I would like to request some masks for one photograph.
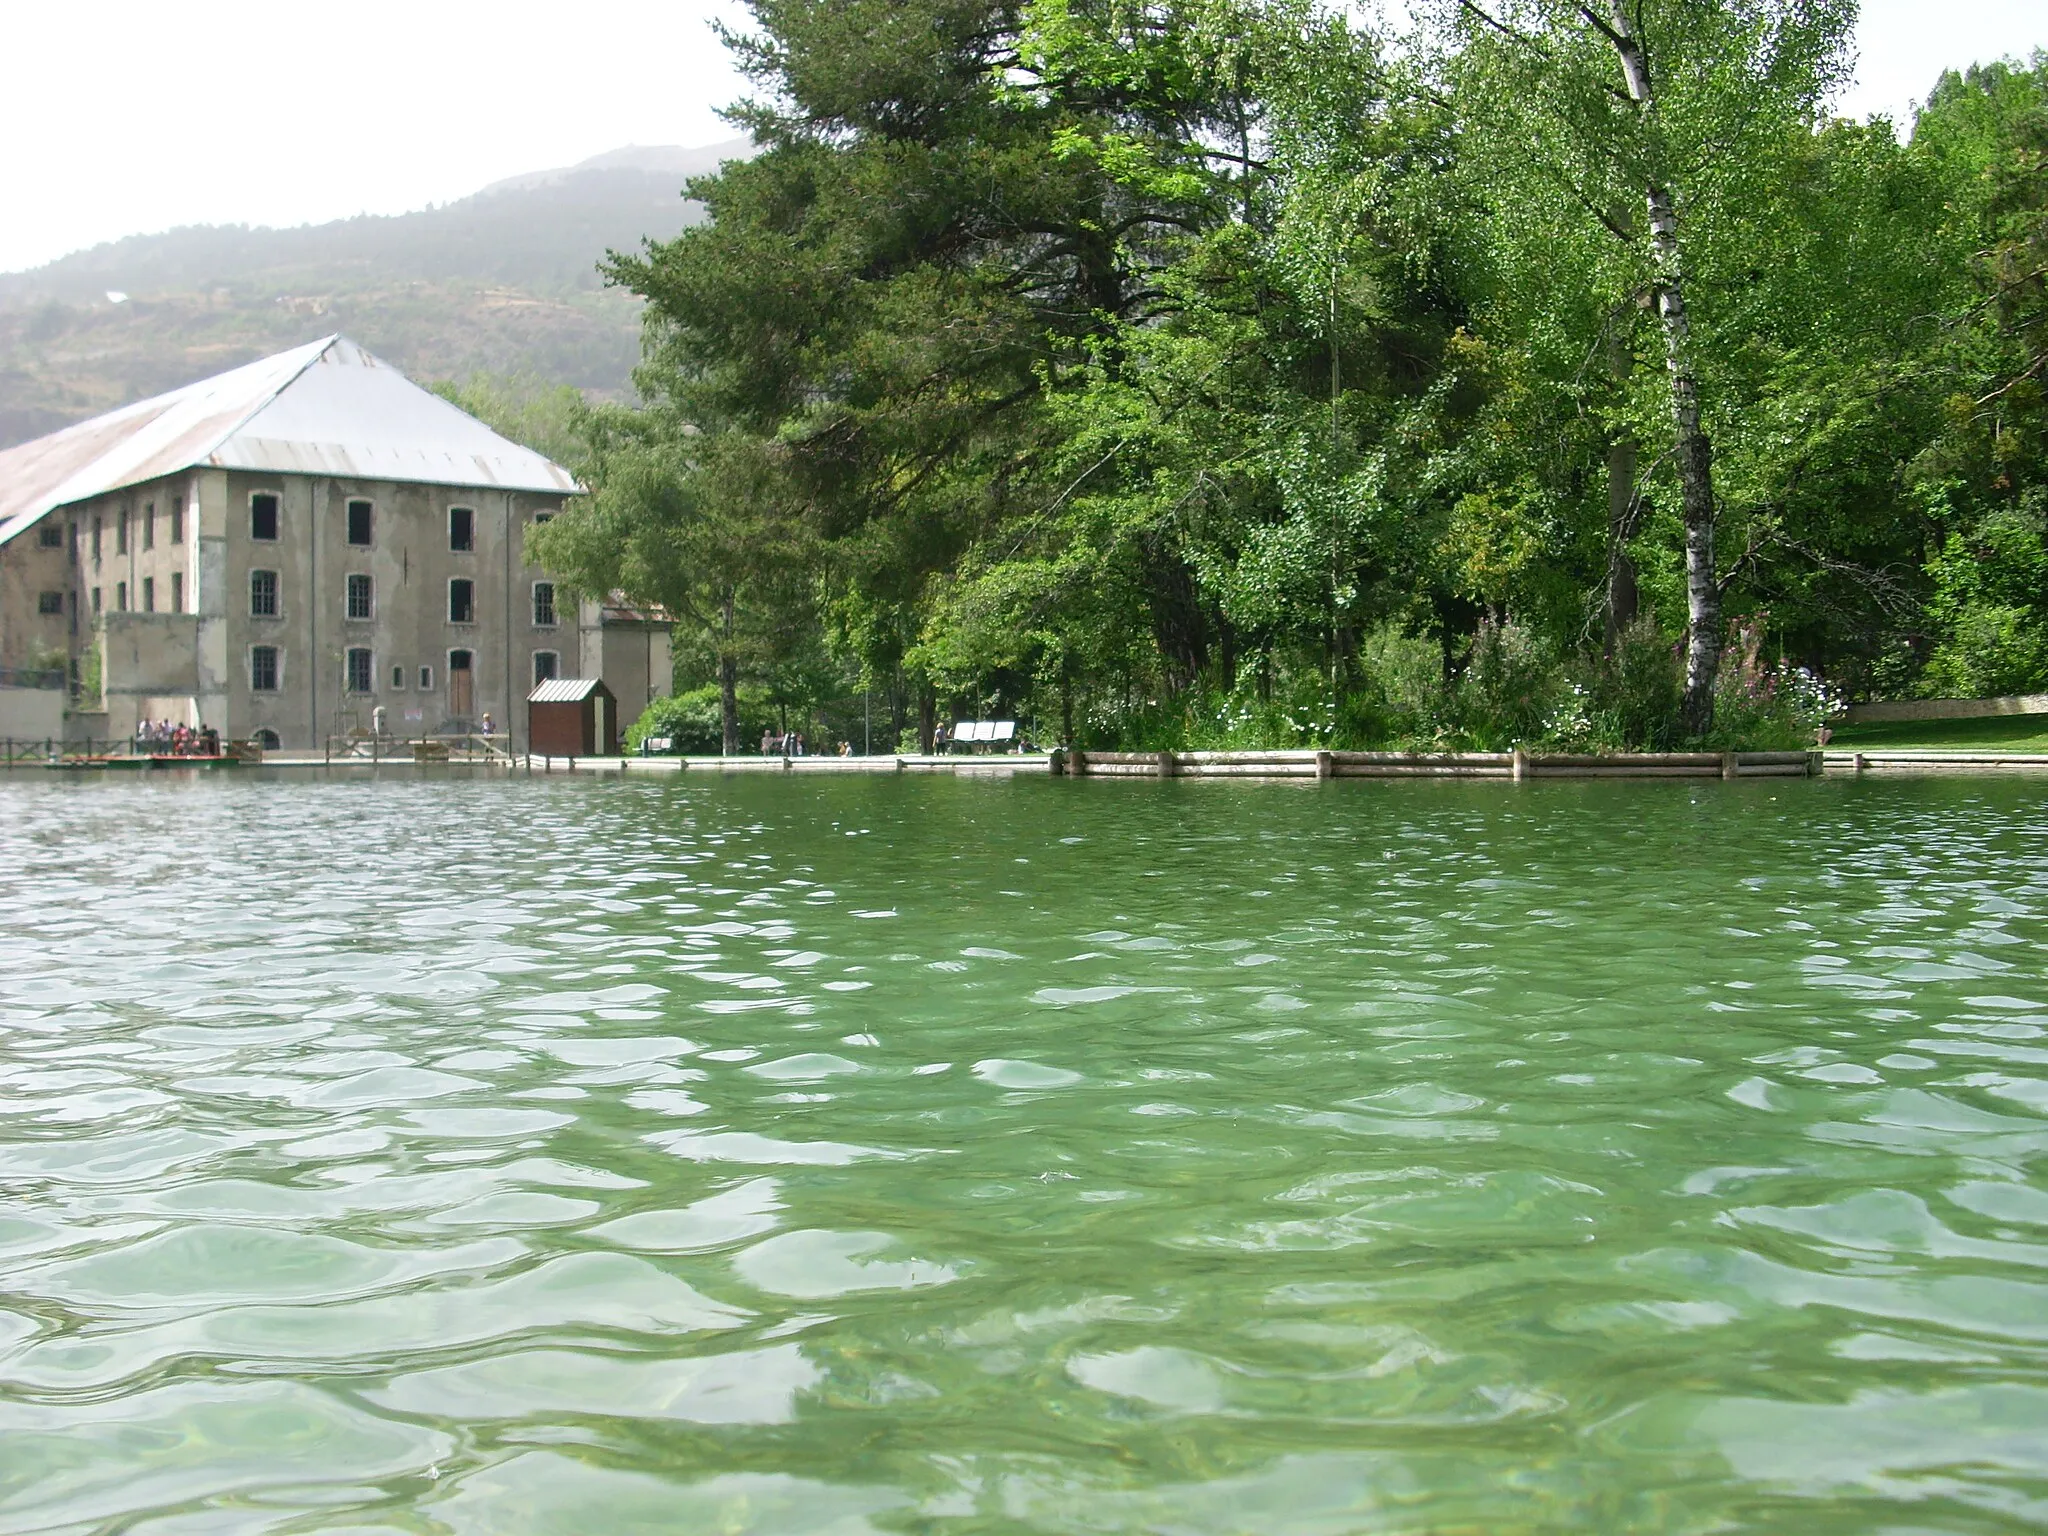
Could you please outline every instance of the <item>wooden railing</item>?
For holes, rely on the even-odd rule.
[[[70,740],[47,737],[40,739],[0,738],[0,767],[46,766],[52,762],[65,763],[84,762],[136,755],[133,738],[86,738]]]
[[[380,735],[364,730],[326,737],[323,749],[324,760],[329,763],[408,761],[413,762],[456,762],[510,766],[513,761],[509,734],[470,732],[409,736]]]

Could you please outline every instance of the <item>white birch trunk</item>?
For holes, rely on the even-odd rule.
[[[1684,300],[1680,241],[1670,187],[1654,171],[1645,187],[1656,287],[1656,304],[1664,335],[1673,414],[1675,458],[1680,481],[1685,541],[1688,612],[1684,717],[1689,732],[1702,734],[1711,726],[1722,626],[1714,547],[1715,508],[1710,443],[1701,422],[1698,382],[1689,357],[1689,324]],[[1647,57],[1634,31],[1625,0],[1606,0],[1604,18],[1593,18],[1615,47],[1630,97],[1645,119],[1655,114],[1655,101]]]

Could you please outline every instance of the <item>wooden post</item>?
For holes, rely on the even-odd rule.
[[[1169,751],[1161,751],[1157,756],[1156,774],[1159,778],[1169,778],[1175,775],[1176,767],[1173,753]]]
[[[1859,776],[1865,771],[1867,766],[1864,754],[1858,752],[1853,755],[1853,770]]]
[[[1737,753],[1731,751],[1721,754],[1721,778],[1725,781],[1735,780],[1739,774],[1739,759]]]
[[[1334,754],[1327,750],[1318,750],[1315,755],[1316,776],[1319,781],[1325,781],[1334,777]]]
[[[1080,749],[1073,749],[1068,757],[1067,770],[1069,776],[1084,776],[1086,772],[1085,759],[1085,753]]]
[[[1528,752],[1523,748],[1518,746],[1512,752],[1512,778],[1514,782],[1521,782],[1529,777],[1530,758]]]

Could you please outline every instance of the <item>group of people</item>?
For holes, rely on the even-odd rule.
[[[150,756],[200,756],[211,757],[220,755],[219,733],[211,726],[193,727],[167,720],[145,720],[139,723],[136,734],[137,749],[140,754]]]
[[[761,751],[763,756],[801,757],[807,755],[806,741],[802,733],[794,731],[778,734],[771,728],[765,729],[761,742]]]

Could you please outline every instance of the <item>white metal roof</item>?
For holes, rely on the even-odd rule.
[[[6,542],[56,507],[197,466],[562,494],[580,490],[570,472],[539,454],[513,443],[345,338],[335,335],[126,407],[0,453],[0,543]]]
[[[609,696],[610,690],[597,678],[557,678],[545,681],[536,686],[528,696],[528,703],[580,702],[602,687]]]

